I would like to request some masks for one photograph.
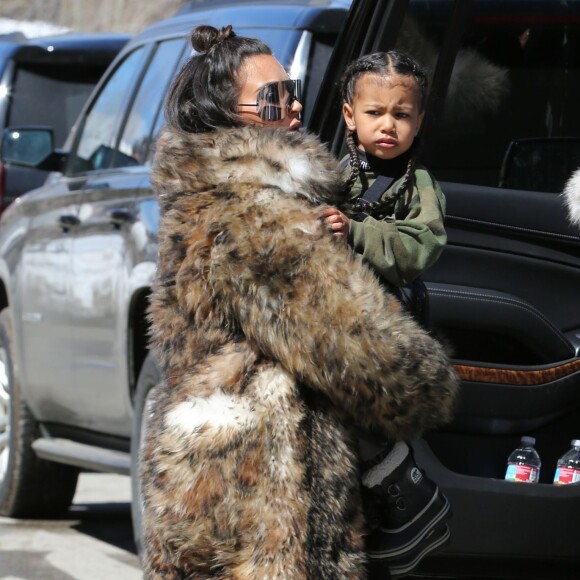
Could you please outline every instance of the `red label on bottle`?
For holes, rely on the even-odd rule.
[[[506,480],[519,482],[536,483],[539,478],[539,471],[537,468],[527,465],[509,463],[508,466],[505,478]]]
[[[563,467],[559,467],[556,471],[554,480],[554,484],[559,485],[571,484],[573,483],[580,482],[580,470],[572,468]]]

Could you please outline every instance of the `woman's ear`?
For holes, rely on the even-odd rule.
[[[354,120],[353,110],[352,106],[347,103],[343,103],[343,107],[342,110],[344,119],[348,130],[352,132],[356,132],[356,124]]]

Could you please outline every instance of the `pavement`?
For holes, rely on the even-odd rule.
[[[72,507],[64,518],[56,520],[19,520],[0,517],[0,580],[137,580],[143,578],[133,539],[130,512],[131,493],[129,477],[109,474],[81,473]]]

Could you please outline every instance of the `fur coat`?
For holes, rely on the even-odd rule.
[[[566,184],[563,194],[565,204],[568,210],[570,222],[572,224],[580,227],[580,169],[577,169],[572,175]]]
[[[328,579],[363,578],[365,574],[363,537],[364,527],[352,426],[356,424],[389,438],[410,438],[449,419],[457,378],[440,345],[404,314],[395,298],[385,294],[374,275],[344,243],[330,235],[319,217],[321,204],[335,204],[341,181],[337,163],[313,136],[288,131],[249,127],[186,135],[165,129],[159,141],[152,182],[160,200],[159,265],[151,301],[152,342],[167,379],[154,396],[152,419],[143,446],[142,464],[145,540],[145,578]]]

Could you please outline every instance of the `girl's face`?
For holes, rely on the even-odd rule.
[[[343,103],[343,115],[348,129],[356,133],[360,149],[378,158],[387,160],[395,158],[409,150],[420,128],[425,113],[420,111],[420,96],[414,78],[395,74],[385,77],[372,73],[366,73],[358,79],[352,104]]]
[[[291,98],[291,94],[281,81],[289,81],[288,76],[280,63],[272,55],[257,55],[246,58],[240,74],[240,78],[242,85],[238,103],[239,111],[244,122],[248,124],[278,127],[285,127],[291,130],[297,130],[302,126],[299,115],[303,108],[299,101]],[[278,120],[264,120],[260,115],[257,105],[260,89],[271,83],[279,83],[272,86],[273,90],[269,94],[280,95],[277,104],[282,117]]]

